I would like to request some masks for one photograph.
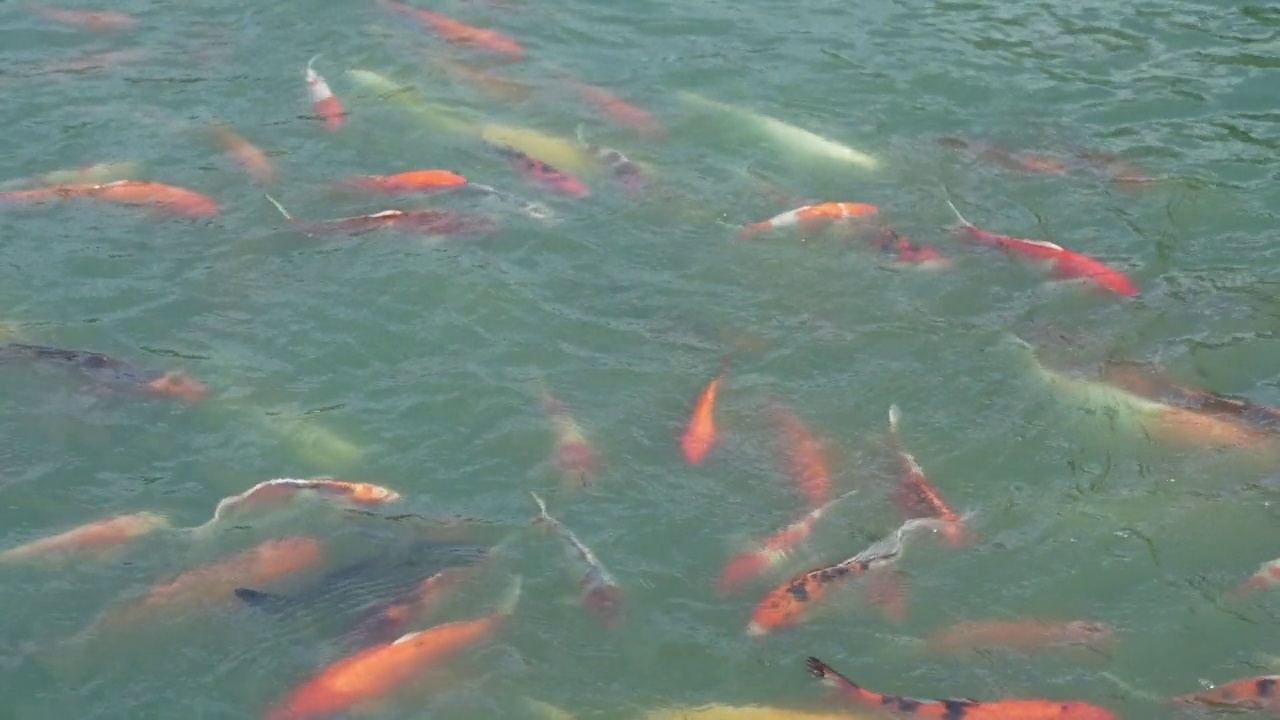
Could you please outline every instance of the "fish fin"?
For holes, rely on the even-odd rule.
[[[286,219],[290,221],[294,221],[294,219],[283,206],[270,195],[271,194],[264,193],[265,197],[269,200]]]
[[[256,590],[249,588],[239,587],[234,590],[235,596],[248,605],[265,611],[280,612],[297,603],[296,598]]]
[[[513,578],[507,592],[495,610],[495,614],[503,616],[508,616],[513,614],[518,604],[521,595],[523,580],[522,575],[516,574]]]
[[[535,522],[544,521],[551,521],[552,519],[548,512],[547,507],[543,499],[531,490],[529,493],[537,504],[539,508],[539,514],[537,518],[535,518]]]
[[[391,643],[393,645],[397,645],[406,642],[410,641],[414,638],[420,635],[426,631],[416,631],[411,633],[406,634],[398,638]]]
[[[963,227],[972,228],[974,227],[958,210],[948,197],[946,201],[947,204],[952,210],[956,216],[958,221]]]
[[[307,70],[314,72],[313,67],[314,62],[322,56],[322,54],[317,54],[310,59],[306,65]]]
[[[833,669],[823,661],[813,656],[809,656],[806,661],[806,666],[810,674],[820,680],[825,684],[831,687],[838,687],[845,685],[855,688],[861,688],[859,686]]]

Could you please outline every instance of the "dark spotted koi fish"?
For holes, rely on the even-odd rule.
[[[500,154],[510,160],[515,168],[531,179],[554,191],[577,196],[587,195],[587,188],[580,180],[564,172],[513,147],[496,143],[489,143]]]
[[[342,218],[314,223],[303,222],[295,218],[269,194],[265,196],[290,223],[307,234],[345,234],[355,236],[386,228],[391,228],[413,234],[428,235],[447,235],[485,233],[494,232],[498,227],[496,222],[487,217],[440,210],[416,210],[408,211],[392,209],[366,215]]]
[[[65,367],[80,371],[105,388],[120,391],[138,391],[174,397],[193,402],[203,399],[207,394],[207,388],[201,383],[181,372],[149,370],[142,369],[120,360],[98,353],[22,344],[0,345],[0,364],[23,362],[38,362]]]
[[[840,693],[842,697],[860,705],[887,710],[900,716],[938,720],[1116,720],[1117,716],[1104,708],[1084,702],[1037,699],[1014,699],[985,702],[971,699],[921,700],[873,692],[854,683],[817,658],[811,656],[805,661],[809,673]]]
[[[900,414],[899,407],[895,404],[889,408],[889,436],[899,464],[898,484],[896,497],[898,508],[905,518],[932,517],[944,522],[941,532],[952,545],[964,544],[966,538],[960,516],[945,503],[913,455],[906,450],[898,429]]]
[[[1196,694],[1176,697],[1172,700],[1177,704],[1198,704],[1214,706],[1227,706],[1243,708],[1272,709],[1280,709],[1280,695],[1277,691],[1277,686],[1280,676],[1272,675],[1237,680]]]
[[[579,582],[584,605],[609,627],[616,627],[621,621],[623,597],[620,585],[594,554],[576,535],[548,513],[545,503],[537,494],[530,492],[539,508],[539,514],[534,523],[548,525],[562,540],[571,559],[585,570]]]

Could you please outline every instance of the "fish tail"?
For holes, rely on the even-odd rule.
[[[870,693],[868,691],[837,672],[824,662],[815,657],[811,656],[806,659],[806,666],[809,673],[829,687],[837,689],[845,689],[860,693]]]
[[[287,210],[269,194],[264,193],[265,196],[287,220],[291,222],[295,221],[295,218],[289,214]]]
[[[314,72],[313,67],[314,62],[322,56],[322,53],[320,53],[311,58],[307,63],[306,66],[307,71]]]
[[[522,575],[515,574],[505,594],[495,610],[495,614],[502,616],[509,616],[513,614],[518,604],[521,595],[523,582]]]

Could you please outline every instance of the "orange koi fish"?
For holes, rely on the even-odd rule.
[[[224,124],[219,123],[214,125],[212,130],[216,138],[244,169],[253,178],[260,183],[267,184],[271,182],[274,173],[274,169],[266,154],[258,147],[236,133]]]
[[[1000,146],[979,142],[972,142],[952,137],[939,138],[939,144],[945,147],[966,150],[974,154],[978,159],[998,165],[1004,169],[1017,172],[1038,173],[1056,175],[1067,175],[1067,163],[1053,157],[1031,153],[1016,154],[1009,150]]]
[[[498,227],[497,223],[488,217],[441,210],[420,210],[406,211],[391,209],[367,215],[349,217],[315,223],[302,222],[293,217],[271,196],[267,194],[267,198],[290,223],[308,235],[319,234],[344,234],[356,236],[387,228],[394,229],[413,234],[432,235],[479,234],[495,232]]]
[[[501,155],[509,160],[516,169],[529,178],[552,190],[571,195],[582,196],[588,193],[586,185],[576,178],[513,147],[496,143],[487,143]]]
[[[918,245],[909,238],[900,234],[895,230],[889,227],[881,227],[874,233],[871,243],[880,252],[894,255],[899,262],[915,265],[923,269],[942,269],[950,266],[951,262],[948,258],[944,257],[940,251],[934,247]]]
[[[1036,651],[1056,646],[1104,644],[1111,640],[1113,632],[1111,627],[1105,624],[1087,621],[1055,621],[1032,619],[1020,619],[1009,621],[984,621],[962,622],[936,634],[928,640],[928,650],[938,653],[965,652],[984,647],[997,647],[1026,652]]]
[[[593,485],[597,477],[600,464],[599,457],[585,435],[580,425],[575,421],[566,405],[551,395],[544,387],[542,391],[543,408],[554,429],[555,435],[555,461],[566,487]]]
[[[1213,706],[1224,706],[1257,709],[1280,709],[1280,694],[1276,694],[1276,684],[1280,679],[1280,675],[1272,675],[1236,680],[1203,692],[1172,698],[1175,704],[1199,704]]]
[[[28,2],[27,7],[48,19],[93,30],[121,30],[133,27],[137,23],[134,18],[124,13],[105,11],[89,11],[57,8],[42,4]]]
[[[439,55],[432,54],[430,57],[433,64],[440,66],[448,73],[455,76],[494,97],[507,102],[523,102],[533,91],[527,84],[508,78],[500,76],[488,70],[480,70],[453,62]]]
[[[381,604],[365,612],[348,633],[360,646],[388,642],[402,635],[405,627],[410,623],[425,616],[446,598],[453,593],[476,572],[477,565],[459,565],[443,569],[426,578],[409,593]]]
[[[857,492],[856,488],[812,510],[795,522],[783,528],[759,543],[758,547],[738,554],[724,568],[717,582],[720,593],[730,593],[746,580],[767,571],[789,558],[791,550],[808,538],[819,519],[834,505]]]
[[[745,226],[738,233],[739,238],[746,239],[760,233],[787,227],[798,226],[805,231],[813,231],[827,226],[837,221],[852,218],[861,218],[873,216],[878,212],[877,206],[863,203],[849,202],[826,202],[818,204],[803,206],[780,214],[766,220]]]
[[[323,120],[325,128],[332,131],[340,128],[345,123],[345,111],[341,103],[332,91],[325,79],[314,70],[313,63],[322,55],[318,54],[308,61],[304,75],[307,86],[308,97],[316,114]]]
[[[180,215],[199,217],[214,215],[220,207],[208,196],[186,189],[160,183],[128,180],[121,180],[104,184],[71,184],[5,192],[0,192],[0,201],[31,202],[44,202],[57,199],[82,197],[102,200],[128,206],[146,206]]]
[[[1120,361],[1110,361],[1103,366],[1102,377],[1104,381],[1130,393],[1156,402],[1177,404],[1187,408],[1210,414],[1236,418],[1260,430],[1267,431],[1280,431],[1280,409],[1251,401],[1246,398],[1182,386],[1142,364]]]
[[[1237,599],[1256,591],[1280,585],[1280,558],[1262,564],[1258,570],[1233,591],[1231,598]]]
[[[894,534],[877,542],[865,550],[844,561],[799,573],[768,592],[752,611],[752,618],[747,627],[747,635],[761,636],[775,630],[798,624],[823,596],[831,590],[844,584],[855,576],[895,563],[905,550],[905,541],[919,528],[938,528],[942,522],[931,518],[919,518],[906,521]]]
[[[960,231],[981,243],[1030,260],[1049,263],[1053,277],[1064,280],[1075,279],[1084,279],[1099,287],[1123,296],[1136,296],[1139,292],[1130,279],[1123,273],[1093,258],[1046,241],[1021,239],[997,234],[975,227],[962,216],[948,199],[948,204],[956,215],[960,225]]]
[[[665,131],[657,122],[651,114],[643,110],[602,88],[574,80],[571,85],[575,92],[586,102],[601,110],[607,117],[620,124],[637,129],[643,135],[654,137],[662,135]]]
[[[872,708],[888,710],[900,716],[941,720],[1117,720],[1118,716],[1102,707],[1079,701],[1062,701],[1039,699],[1015,699],[985,702],[969,699],[956,699],[935,701],[921,700],[873,692],[854,683],[817,658],[809,657],[806,662],[809,673],[840,692],[841,696],[853,702]]]
[[[241,512],[250,508],[258,510],[288,503],[301,493],[310,492],[332,502],[356,505],[379,505],[400,500],[400,494],[388,488],[370,483],[349,481],[329,478],[309,479],[280,478],[261,482],[242,493],[224,498],[216,506],[212,519],[196,530],[216,524],[234,512]]]
[[[345,181],[347,186],[367,191],[386,193],[407,193],[426,192],[453,189],[466,184],[468,179],[450,170],[432,169],[411,171],[390,175],[376,175],[358,176]]]
[[[959,515],[950,508],[940,496],[913,455],[907,452],[898,430],[900,412],[896,404],[889,407],[889,437],[898,459],[899,471],[897,493],[896,497],[898,508],[905,518],[931,517],[943,521],[942,533],[952,545],[964,544],[967,540]]]
[[[582,568],[583,574],[579,581],[582,603],[608,627],[617,627],[622,621],[623,592],[620,585],[590,549],[571,531],[548,513],[545,503],[537,494],[530,492],[539,508],[539,514],[533,523],[549,526],[562,541],[571,560]]]
[[[474,27],[435,12],[419,9],[395,0],[379,0],[379,4],[386,8],[412,17],[450,43],[474,45],[517,59],[524,57],[524,49],[514,39],[494,30]]]
[[[831,480],[824,458],[824,449],[797,415],[786,407],[775,403],[771,409],[771,415],[783,444],[784,470],[808,501],[811,507],[821,505],[829,499],[831,488]]]
[[[719,387],[724,380],[728,359],[724,356],[718,373],[700,393],[694,405],[690,418],[681,438],[681,447],[685,458],[691,464],[696,465],[701,463],[718,438],[716,425],[714,419],[714,407]]]
[[[121,515],[90,523],[57,535],[36,540],[0,553],[0,565],[37,560],[62,559],[78,555],[97,555],[117,549],[136,537],[170,527],[170,521],[163,516],[148,511],[133,514]]]
[[[265,720],[303,720],[332,716],[383,698],[415,679],[423,672],[491,636],[515,610],[521,587],[520,576],[516,576],[508,596],[494,613],[475,619],[448,623],[405,635],[392,642],[367,647],[328,665],[303,682],[266,713]]]

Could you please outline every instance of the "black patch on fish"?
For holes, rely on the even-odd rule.
[[[966,714],[968,708],[975,703],[963,700],[943,700],[941,703],[945,710],[942,720],[961,720]]]
[[[1275,685],[1277,681],[1276,678],[1268,677],[1257,679],[1255,684],[1258,697],[1263,698],[1271,697],[1274,691]]]
[[[247,605],[267,612],[276,613],[287,610],[298,605],[299,601],[295,598],[270,593],[243,587],[234,589],[234,594]]]
[[[794,583],[787,588],[787,593],[791,595],[801,602],[806,602],[810,599],[810,595],[803,583]]]
[[[895,703],[898,711],[906,713],[914,713],[921,707],[921,701],[903,697],[889,697],[888,699]]]

